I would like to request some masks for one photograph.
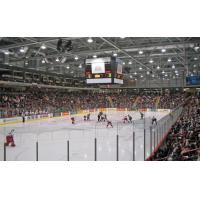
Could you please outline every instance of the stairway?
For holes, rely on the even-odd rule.
[[[156,98],[155,108],[157,109],[159,105],[161,96],[156,97],[157,99]]]
[[[109,102],[111,107],[113,108],[114,106],[112,99],[109,95],[107,98]]]
[[[137,96],[136,100],[134,102],[133,107],[135,108],[137,105],[138,100],[139,101],[141,97],[139,96]]]

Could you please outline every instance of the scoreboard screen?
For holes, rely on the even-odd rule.
[[[196,75],[198,76],[190,76],[186,77],[186,85],[190,86],[191,85],[200,85],[200,76]]]
[[[119,68],[116,64],[116,58],[106,57],[102,58],[90,59],[86,59],[85,64],[85,75],[87,84],[94,84],[99,83],[106,84],[110,84],[114,83],[123,84],[122,75],[122,64],[119,65]],[[115,80],[117,79],[122,79],[120,80]]]

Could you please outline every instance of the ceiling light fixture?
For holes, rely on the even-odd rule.
[[[25,51],[23,47],[21,48],[20,49],[21,54],[22,53],[26,52]]]
[[[78,60],[78,56],[74,56],[76,57],[73,59]]]
[[[90,43],[94,42],[93,41],[93,39],[92,38],[88,38],[87,42]]]
[[[144,53],[143,52],[141,49],[139,52],[140,55]]]
[[[163,53],[167,52],[165,51],[167,50],[163,48],[161,51]]]
[[[46,49],[46,48],[45,44],[42,44],[41,49]]]

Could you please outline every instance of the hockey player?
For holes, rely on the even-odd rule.
[[[105,123],[105,118],[103,113],[100,118],[100,121],[104,121]]]
[[[104,121],[107,121],[107,116],[108,115],[104,114]]]
[[[72,124],[75,124],[75,118],[73,117],[71,117]]]
[[[85,114],[84,116],[84,120],[85,122],[87,118]]]
[[[152,121],[152,125],[155,124],[157,125],[157,120],[153,115]]]
[[[144,117],[144,113],[140,112],[141,118],[142,120]]]
[[[87,121],[90,120],[90,114],[91,113],[87,114]]]
[[[128,122],[128,119],[126,115],[123,119],[123,123]]]
[[[102,115],[98,114],[98,122],[100,122],[101,116]]]
[[[112,122],[109,120],[107,120],[107,127],[106,125],[107,129],[109,125],[110,126],[113,128]]]
[[[6,141],[5,145],[8,146],[16,147],[14,146],[16,146],[14,140],[14,135],[13,134],[14,130],[13,128],[9,134],[8,132],[8,135],[6,137]]]
[[[132,119],[133,118],[129,115],[128,114],[128,119],[129,121],[127,122],[132,123],[133,122]]]

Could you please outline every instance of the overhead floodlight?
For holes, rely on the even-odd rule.
[[[153,73],[152,75],[153,79],[155,76]]]
[[[65,68],[69,69],[71,67],[68,66]]]
[[[142,70],[142,67],[140,67],[139,70]]]
[[[93,55],[93,58],[97,58],[97,55]]]
[[[141,75],[141,78],[143,78],[143,75]]]
[[[131,80],[133,77],[131,74],[130,76]]]
[[[171,58],[168,58],[168,62],[171,62],[172,61]]]
[[[123,66],[124,65],[127,63],[123,62]]]
[[[144,53],[143,52],[141,49],[139,52],[140,55]]]
[[[165,74],[165,78],[166,77],[169,75]]]
[[[93,41],[93,39],[92,38],[88,38],[87,42],[90,43],[94,42]]]
[[[42,44],[41,49],[46,49],[46,48],[45,44]]]
[[[133,74],[137,75],[137,72],[136,72]]]
[[[42,63],[45,63],[45,60],[43,58]]]
[[[59,58],[56,58],[56,62],[59,62]]]
[[[79,68],[82,68],[82,65],[80,63]]]
[[[74,73],[72,70],[71,73]]]
[[[78,56],[74,56],[76,57],[73,59],[78,60]]]
[[[196,68],[196,64],[194,64],[193,67]]]
[[[117,57],[117,53],[113,53],[113,56]]]
[[[160,66],[157,66],[157,69],[160,69]]]
[[[164,74],[165,73],[163,69],[162,74]]]
[[[133,63],[130,61],[127,63],[131,65]]]
[[[173,69],[175,69],[175,65],[173,63],[172,68]]]
[[[147,75],[151,74],[149,73],[151,72],[147,71]]]
[[[196,58],[195,56],[194,60],[198,60],[197,56]]]
[[[175,73],[178,73],[177,69],[176,71],[175,69]]]
[[[21,47],[20,50],[21,53],[24,53],[25,51],[23,47]]]
[[[4,54],[9,55],[9,51],[5,51]]]
[[[194,48],[195,51],[198,51],[200,47],[199,43],[198,45],[197,43]]]
[[[148,62],[153,63],[154,61],[152,59]]]
[[[163,53],[167,52],[165,51],[167,50],[163,48],[161,51]]]

